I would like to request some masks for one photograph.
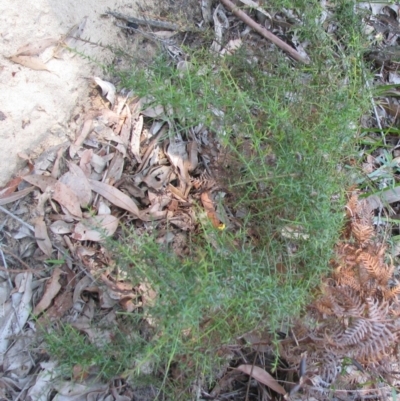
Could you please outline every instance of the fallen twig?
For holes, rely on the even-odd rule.
[[[223,5],[224,5],[231,11],[240,19],[264,37],[272,42],[286,52],[296,60],[308,64],[309,60],[303,57],[294,49],[275,35],[266,29],[256,22],[229,0],[220,0]]]
[[[109,11],[105,13],[119,19],[123,20],[131,24],[150,26],[156,28],[184,32],[189,31],[193,32],[202,31],[201,29],[189,26],[180,26],[176,24],[165,21],[154,20],[148,19],[140,19],[133,17],[127,16],[117,12]]]
[[[1,206],[0,207],[0,211],[8,215],[26,227],[31,231],[34,232],[35,230],[33,226],[27,223],[9,211]],[[32,186],[31,188],[33,188]]]
[[[0,271],[3,271],[11,273],[21,273],[30,272],[36,275],[39,275],[39,271],[40,272],[47,269],[46,268],[42,268],[34,269],[32,268],[15,254],[9,251],[4,248],[0,248],[0,252],[3,253],[7,254],[16,259],[21,265],[25,267],[25,269],[9,269],[5,262],[5,259],[3,259],[4,266],[0,266]]]

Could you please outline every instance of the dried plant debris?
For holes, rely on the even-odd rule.
[[[388,259],[385,244],[377,239],[373,223],[373,215],[367,202],[354,194],[349,200],[346,208],[348,221],[342,240],[337,246],[332,264],[333,270],[331,277],[322,283],[319,295],[309,307],[307,315],[298,320],[286,333],[279,333],[279,358],[277,358],[271,333],[254,331],[245,334],[241,339],[244,344],[241,348],[232,347],[229,367],[222,371],[216,384],[207,395],[211,397],[225,396],[250,397],[267,399],[314,400],[340,400],[391,399],[392,389],[399,385],[398,360],[398,346],[400,334],[399,305],[400,286],[392,261]],[[238,371],[245,373],[253,378],[255,382],[245,379]]]
[[[337,245],[333,276],[322,285],[321,294],[310,307],[309,315],[293,329],[293,335],[280,343],[281,355],[291,366],[300,366],[302,355],[307,355],[307,368],[300,383],[303,392],[317,399],[324,400],[334,396],[338,399],[361,399],[391,395],[391,385],[397,385],[399,379],[395,373],[398,356],[397,346],[400,332],[398,296],[400,292],[400,287],[394,274],[394,267],[390,260],[386,260],[386,249],[384,244],[376,239],[374,234],[373,217],[366,202],[353,195],[347,204],[348,228],[342,242]]]
[[[116,331],[125,330],[116,315],[115,310],[131,313],[152,304],[159,294],[145,281],[135,284],[127,282],[104,246],[106,238],[121,234],[121,227],[132,225],[143,234],[153,232],[154,225],[158,228],[157,243],[171,247],[178,255],[184,255],[188,247],[188,232],[193,232],[203,223],[222,231],[230,224],[223,209],[221,191],[213,175],[213,169],[218,167],[219,145],[214,133],[202,125],[192,127],[174,138],[168,131],[175,128],[172,122],[157,118],[166,111],[153,112],[149,109],[142,111],[141,101],[131,93],[123,95],[115,93],[114,85],[96,78],[102,96],[106,96],[107,104],[99,95],[94,101],[93,109],[79,117],[75,135],[70,142],[48,150],[35,161],[24,155],[29,166],[1,190],[0,199],[2,218],[3,239],[2,244],[3,268],[0,272],[3,316],[0,336],[3,373],[2,380],[10,385],[2,388],[1,396],[10,399],[20,396],[37,399],[39,393],[45,396],[55,392],[60,399],[66,399],[72,392],[82,399],[91,399],[93,393],[104,394],[105,399],[132,399],[127,384],[101,385],[96,367],[76,367],[75,378],[79,376],[79,385],[62,379],[62,372],[56,362],[39,360],[40,355],[24,350],[19,358],[10,365],[12,357],[24,346],[40,340],[39,331],[50,330],[53,323],[68,324],[86,338],[93,347],[101,347],[114,341]],[[150,315],[141,323],[151,328],[155,323]],[[35,334],[33,327],[41,329]]]

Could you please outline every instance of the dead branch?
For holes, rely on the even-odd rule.
[[[286,52],[296,60],[308,64],[309,60],[303,57],[294,49],[275,35],[266,29],[256,22],[229,0],[220,0],[223,5],[224,5],[240,19],[261,35],[272,42]]]

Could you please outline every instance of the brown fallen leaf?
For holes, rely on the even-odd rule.
[[[54,162],[54,164],[51,171],[51,176],[57,179],[59,177],[60,173],[60,168],[61,160],[66,149],[67,148],[61,147],[62,148],[58,149],[56,159]]]
[[[142,111],[141,114],[147,117],[149,117],[154,118],[159,117],[165,114],[164,109],[165,108],[161,105],[158,105],[153,107],[149,107]]]
[[[93,79],[96,83],[101,88],[102,92],[102,96],[106,97],[106,98],[110,103],[112,108],[114,104],[115,100],[115,94],[116,90],[115,86],[111,83],[107,81],[105,81],[97,77],[93,77]]]
[[[140,155],[140,143],[141,135],[143,128],[143,116],[141,115],[135,120],[133,120],[131,137],[130,144],[131,151],[134,156],[138,162],[138,163],[142,163],[142,161]]]
[[[84,123],[81,132],[74,142],[74,143],[70,145],[69,152],[71,159],[75,156],[77,152],[87,137],[92,130],[93,120],[89,118]]]
[[[9,60],[15,63],[19,64],[23,66],[31,69],[40,71],[41,70],[51,72],[47,67],[40,59],[36,57],[26,56],[10,56]]]
[[[47,283],[44,293],[40,301],[34,309],[33,314],[38,315],[49,307],[61,288],[61,284],[59,282],[60,277],[63,272],[60,268],[56,267],[53,271],[52,275],[50,279]]]
[[[263,369],[257,366],[250,365],[249,363],[245,365],[239,365],[236,369],[246,374],[251,376],[259,382],[267,386],[276,392],[285,396],[287,393],[285,389],[279,384],[275,378],[274,378],[267,372]]]
[[[48,235],[47,228],[43,218],[37,218],[35,222],[35,236],[37,243],[39,247],[46,256],[51,256],[52,252],[52,244]]]
[[[0,206],[5,205],[9,203],[15,202],[15,201],[20,199],[24,197],[34,190],[36,188],[33,186],[31,187],[25,188],[25,189],[11,194],[3,198],[0,198]]]
[[[59,181],[63,183],[71,189],[77,196],[79,200],[80,206],[84,208],[88,206],[92,199],[92,194],[91,187],[87,178],[85,174],[80,167],[70,161],[68,164],[69,168],[69,172],[66,173],[60,177]]]
[[[34,174],[23,177],[24,180],[33,185],[40,188],[42,192],[46,192],[45,191],[47,187],[52,187],[56,184],[57,180],[53,177]]]
[[[59,40],[52,38],[45,38],[43,39],[37,40],[37,41],[20,47],[17,51],[15,55],[16,56],[35,56],[39,54],[49,47],[56,44]]]
[[[87,149],[82,152],[80,160],[79,165],[81,169],[84,173],[86,177],[90,177],[92,168],[90,163],[92,158],[93,152],[93,150],[91,149]]]
[[[203,205],[203,206],[207,213],[207,217],[211,220],[212,224],[215,228],[219,228],[223,227],[223,225],[219,219],[218,219],[214,205],[214,203],[211,197],[211,195],[209,191],[208,191],[201,193],[200,198]]]
[[[72,230],[71,224],[68,224],[67,222],[60,220],[58,220],[53,223],[49,227],[52,232],[56,234],[66,234],[71,232]]]
[[[123,192],[112,186],[107,184],[92,180],[89,180],[92,190],[96,192],[108,200],[116,206],[128,211],[140,218],[140,212],[137,206],[131,198],[123,193]]]
[[[75,193],[67,186],[61,182],[57,181],[54,186],[54,190],[52,193],[52,199],[56,200],[59,204],[63,206],[74,216],[81,218],[82,216],[82,212],[80,207],[80,203],[79,199]]]
[[[87,240],[92,241],[102,241],[107,237],[113,235],[116,230],[118,226],[119,219],[114,216],[110,215],[99,215],[88,219],[84,219],[77,223],[74,230],[73,234],[71,236],[73,239],[81,241]]]
[[[16,177],[8,182],[4,187],[0,189],[0,199],[2,199],[15,192],[18,186],[22,180],[22,177]]]

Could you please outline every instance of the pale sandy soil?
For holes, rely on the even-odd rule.
[[[75,133],[69,122],[74,115],[84,110],[92,75],[106,79],[101,67],[79,55],[63,50],[60,58],[52,57],[55,47],[48,47],[40,56],[50,71],[37,71],[12,62],[8,58],[16,53],[21,46],[47,38],[61,39],[74,25],[78,24],[87,16],[87,21],[81,37],[90,41],[123,49],[132,53],[134,44],[132,39],[123,34],[121,28],[117,27],[114,19],[103,15],[104,11],[111,10],[134,16],[137,12],[136,3],[128,0],[38,0],[34,1],[16,0],[2,0],[0,4],[0,162],[0,188],[25,164],[18,154],[22,152],[30,156],[38,155],[45,149],[51,146],[74,138]],[[106,64],[113,61],[116,55],[102,47],[79,42],[72,45],[80,52],[98,62]]]

